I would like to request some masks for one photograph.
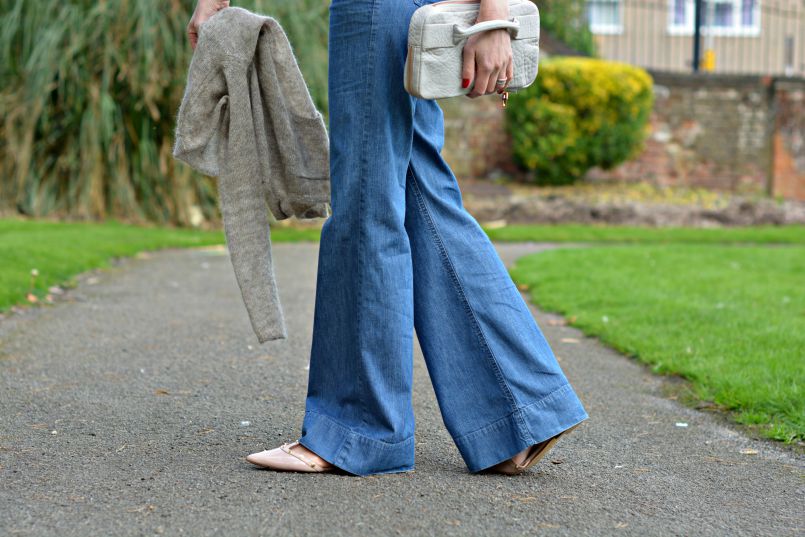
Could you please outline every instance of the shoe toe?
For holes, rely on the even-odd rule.
[[[251,454],[246,457],[247,461],[256,465],[277,470],[285,470],[311,472],[323,471],[331,467],[312,467],[293,455],[287,453],[279,447]]]
[[[254,464],[260,465],[262,466],[270,463],[273,456],[277,456],[271,452],[275,450],[264,450],[259,452],[253,453],[247,456],[246,460]]]

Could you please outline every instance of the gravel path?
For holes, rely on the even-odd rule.
[[[469,474],[444,427],[419,349],[415,347],[415,406],[417,417],[417,466],[414,472],[360,478],[348,475],[280,473],[260,469],[243,460],[246,454],[297,438],[303,413],[314,298],[318,244],[274,244],[277,275],[290,338],[258,346],[248,321],[225,249],[169,250],[124,260],[113,269],[81,275],[79,286],[57,305],[13,315],[0,322],[0,535],[72,536],[109,535],[318,535],[491,535],[728,535],[777,536],[805,534],[805,459],[767,442],[749,440],[709,414],[691,410],[662,395],[663,378],[559,322],[561,318],[533,310],[591,418],[557,445],[546,458],[526,474],[513,477]],[[523,243],[497,245],[505,261],[549,246]]]

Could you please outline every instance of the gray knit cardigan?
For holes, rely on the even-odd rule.
[[[220,207],[229,254],[251,324],[259,342],[287,338],[287,331],[273,270],[267,208],[278,221],[293,216],[300,218],[325,218],[330,216],[329,140],[323,116],[315,107],[284,31],[275,18],[255,14],[242,8],[230,7],[218,12],[200,26],[199,39],[190,64],[185,91],[176,120],[173,156],[205,174],[217,177]]]

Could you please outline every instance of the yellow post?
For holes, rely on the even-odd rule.
[[[715,51],[711,49],[706,49],[703,56],[701,69],[704,71],[709,72],[713,72],[715,69]]]

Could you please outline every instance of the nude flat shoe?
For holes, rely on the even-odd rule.
[[[337,467],[329,463],[322,465],[310,460],[304,455],[296,452],[292,452],[291,448],[299,444],[299,441],[289,443],[285,443],[278,447],[272,449],[250,454],[246,458],[247,461],[259,466],[276,470],[307,472],[324,472],[332,470]]]
[[[526,456],[522,463],[517,463],[511,458],[501,462],[487,469],[488,471],[512,475],[519,474],[535,464],[545,456],[561,437],[579,426],[583,422],[580,422],[575,425],[565,430],[550,438],[532,446]]]

